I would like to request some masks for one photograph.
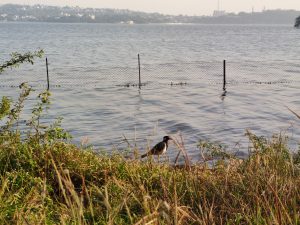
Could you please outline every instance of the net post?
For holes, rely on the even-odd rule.
[[[47,80],[47,91],[49,91],[50,87],[49,82],[49,78],[48,65],[48,60],[46,56],[46,66]]]
[[[138,63],[139,77],[139,89],[141,89],[141,74],[140,61],[140,54],[138,54]]]
[[[226,60],[223,60],[223,91],[226,91]]]

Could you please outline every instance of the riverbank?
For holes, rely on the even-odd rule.
[[[18,132],[8,132],[2,133],[0,145],[0,224],[7,224],[15,223],[20,224],[127,224],[294,224],[299,223],[300,197],[299,185],[300,185],[299,155],[290,153],[285,144],[285,138],[278,136],[269,141],[248,133],[252,148],[250,157],[244,161],[225,154],[217,159],[217,163],[212,167],[204,163],[191,166],[187,165],[180,168],[161,163],[157,163],[155,159],[142,162],[139,158],[133,159],[125,159],[123,155],[114,154],[110,156],[96,153],[84,147],[80,148],[63,139],[67,137],[62,129],[55,128],[39,135],[32,135],[25,140],[21,140]]]

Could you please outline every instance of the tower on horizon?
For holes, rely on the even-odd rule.
[[[220,0],[218,0],[217,3],[217,10],[214,10],[213,15],[214,17],[218,17],[221,16],[226,15],[226,14],[225,10],[220,10]]]

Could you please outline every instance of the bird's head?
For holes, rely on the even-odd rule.
[[[172,138],[168,136],[164,136],[163,139],[164,142],[168,142],[170,140],[174,140]]]

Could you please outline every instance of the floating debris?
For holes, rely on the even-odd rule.
[[[173,86],[183,86],[187,85],[187,82],[183,82],[175,83],[172,82],[168,85]]]
[[[122,87],[133,87],[146,86],[146,83],[139,84],[131,83],[128,83],[124,84],[117,85],[115,86]]]

